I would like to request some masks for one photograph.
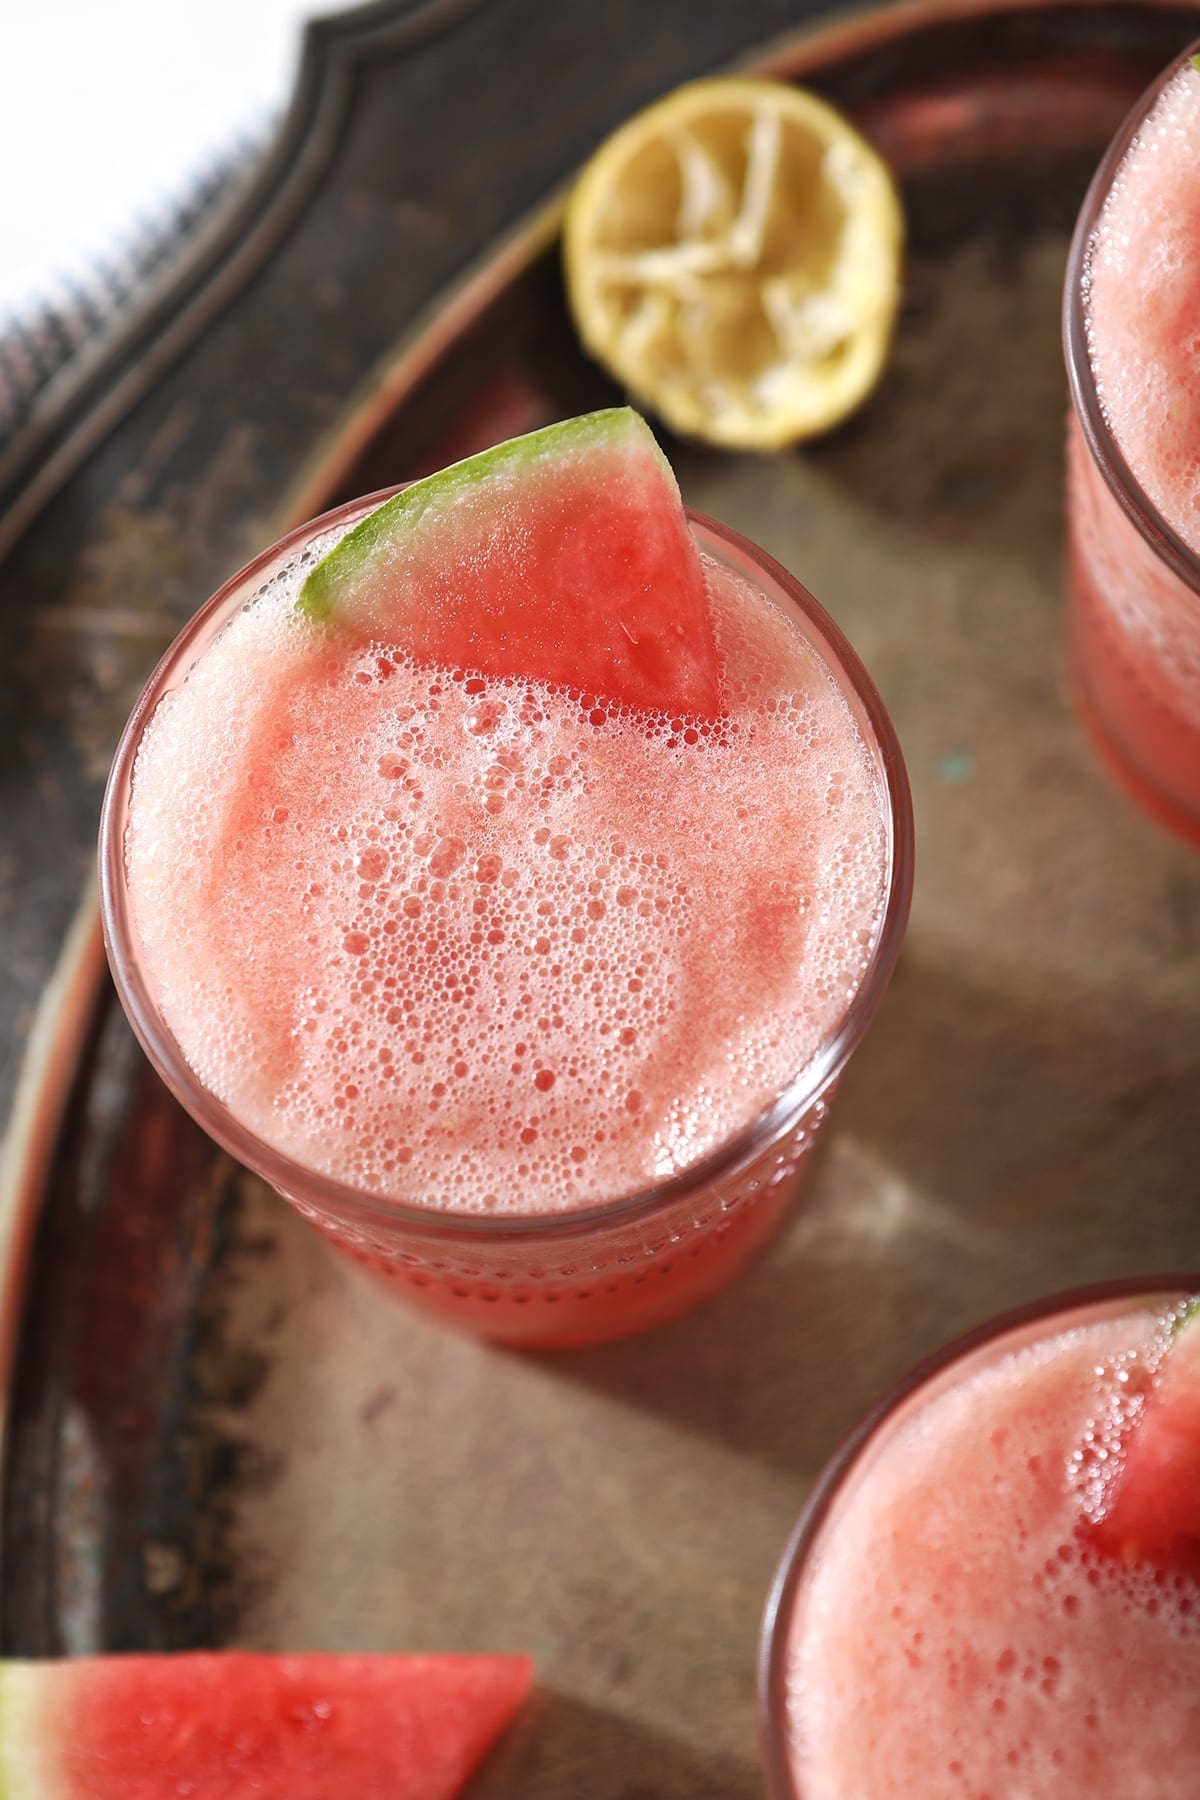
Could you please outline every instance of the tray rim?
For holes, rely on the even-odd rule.
[[[367,0],[366,4],[308,19],[303,29],[291,99],[276,133],[212,218],[149,283],[142,300],[51,380],[27,420],[0,451],[0,563],[85,460],[228,306],[266,262],[302,210],[334,152],[347,111],[353,74],[372,50],[394,50],[433,39],[488,3],[484,0]],[[946,23],[1040,12],[1045,0],[868,0],[786,29],[714,70],[750,70],[797,79],[814,65]],[[367,400],[382,377],[397,367],[445,312],[477,289],[500,254],[530,254],[522,248],[557,223],[570,176],[438,292],[351,399]],[[1196,14],[1195,0],[1153,0],[1157,10]],[[1054,0],[1063,10],[1087,11],[1098,0]],[[308,492],[301,479],[294,484],[285,506]],[[336,454],[337,424],[322,440]],[[316,452],[306,465],[315,487]]]
[[[290,98],[277,129],[213,215],[146,285],[143,298],[54,376],[35,401],[32,412],[0,452],[0,562],[80,466],[228,306],[266,263],[309,201],[336,149],[349,106],[354,73],[373,51],[391,52],[435,38],[486,4],[488,0],[369,0],[342,12],[313,16],[304,23]]]
[[[327,508],[327,496],[377,431],[436,362],[444,344],[454,339],[553,243],[559,232],[567,198],[579,172],[578,165],[437,293],[349,395],[338,416],[317,441],[270,518],[273,539]],[[921,31],[957,22],[1045,11],[1045,0],[892,0],[867,0],[862,4],[825,12],[804,26],[789,28],[712,72],[748,72],[795,82],[826,62],[842,60]],[[1195,0],[1155,0],[1156,9],[1195,15],[1200,36],[1200,15]],[[1054,0],[1063,10],[1085,12],[1096,9],[1097,0]],[[3,553],[3,522],[0,518],[0,557]]]
[[[97,883],[91,879],[86,883],[49,980],[39,999],[20,1062],[11,1113],[0,1141],[0,1468],[5,1467],[12,1388],[23,1326],[34,1242],[62,1122],[89,1043],[89,1027],[101,1002],[106,975]]]

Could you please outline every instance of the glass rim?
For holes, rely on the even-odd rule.
[[[1089,451],[1106,484],[1129,521],[1159,557],[1186,587],[1200,594],[1200,556],[1183,539],[1148,496],[1117,443],[1102,409],[1088,349],[1084,281],[1093,235],[1119,165],[1158,98],[1200,46],[1197,38],[1143,91],[1124,118],[1093,175],[1078,216],[1069,249],[1063,297],[1062,338],[1072,407]]]
[[[760,1631],[756,1677],[758,1737],[768,1800],[806,1800],[795,1778],[788,1752],[787,1677],[788,1634],[798,1590],[833,1503],[878,1431],[907,1400],[956,1363],[1001,1338],[1043,1321],[1111,1302],[1200,1292],[1200,1270],[1185,1270],[1177,1273],[1122,1276],[1059,1291],[1004,1311],[953,1338],[925,1356],[888,1386],[844,1435],[822,1467],[788,1537],[771,1582]]]
[[[133,766],[143,732],[171,678],[182,669],[194,644],[261,574],[319,533],[380,506],[405,483],[338,506],[294,528],[232,575],[184,626],[151,673],[122,734],[105,788],[99,835],[99,876],[102,925],[110,970],[127,1018],[155,1070],[182,1106],[224,1150],[294,1200],[432,1240],[485,1239],[492,1242],[579,1238],[601,1226],[636,1223],[746,1165],[802,1118],[835,1081],[868,1025],[894,969],[907,922],[914,866],[914,824],[910,789],[898,736],[874,683],[839,627],[800,583],[770,555],[729,527],[687,508],[688,520],[702,535],[777,585],[815,631],[816,645],[837,683],[858,704],[858,723],[876,760],[887,800],[889,834],[886,900],[869,962],[837,1023],[806,1067],[770,1104],[704,1157],[663,1180],[608,1200],[558,1212],[488,1215],[382,1197],[314,1170],[261,1139],[195,1077],[154,1001],[135,954],[124,869],[124,830]]]

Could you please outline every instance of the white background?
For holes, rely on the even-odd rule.
[[[143,224],[152,224],[206,167],[244,135],[261,133],[290,96],[304,18],[339,10],[334,0],[0,0],[0,324],[54,287],[56,275],[86,275],[92,256],[117,249]]]

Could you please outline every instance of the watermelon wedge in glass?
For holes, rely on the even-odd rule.
[[[4,1800],[453,1800],[530,1692],[531,1664],[525,1657],[262,1655],[229,1652],[0,1663],[0,1793]]]
[[[931,1356],[877,1401],[816,1480],[779,1569],[767,1608],[760,1661],[760,1719],[769,1798],[989,1795],[996,1800],[1180,1800],[1200,1794],[1200,1569],[1197,1560],[1200,1482],[1200,1335],[1194,1274],[1127,1278],[1049,1298],[989,1322]]]
[[[505,1341],[560,1347],[622,1336],[674,1316],[730,1279],[783,1219],[834,1083],[881,997],[900,945],[911,883],[911,812],[901,755],[880,700],[846,640],[795,580],[737,533],[686,511],[668,462],[639,416],[621,407],[551,426],[304,526],[232,579],[185,630],[152,679],[117,751],[101,829],[105,935],[120,996],[153,1063],[197,1121],[393,1291],[463,1327]]]
[[[1121,1439],[1100,1512],[1090,1527],[1091,1541],[1126,1567],[1143,1564],[1167,1573],[1200,1577],[1200,1301],[1193,1301],[1177,1321],[1150,1388],[1141,1398],[1140,1409]]]
[[[494,677],[535,678],[631,707],[711,717],[720,711],[719,669],[704,575],[668,462],[639,414],[624,407],[584,416],[508,442],[414,484],[366,516],[306,577],[296,603],[303,614],[404,648],[424,662]]]

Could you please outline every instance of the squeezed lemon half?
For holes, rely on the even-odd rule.
[[[807,91],[761,79],[715,78],[686,85],[635,116],[606,141],[588,162],[569,199],[564,226],[564,258],[570,306],[585,346],[627,389],[679,433],[731,448],[774,449],[831,428],[857,406],[875,385],[886,356],[899,296],[904,217],[892,178],[878,155],[836,109]]]

